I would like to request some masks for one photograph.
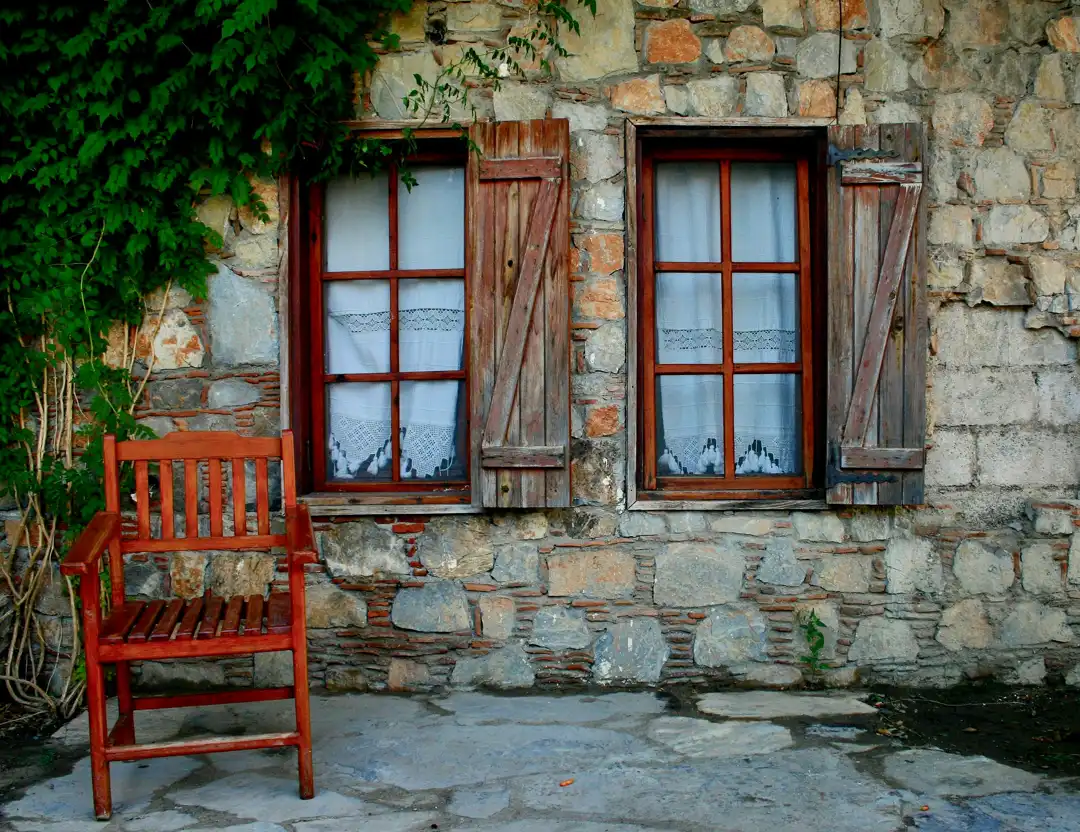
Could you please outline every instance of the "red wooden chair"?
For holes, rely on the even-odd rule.
[[[288,746],[297,746],[301,798],[314,795],[307,667],[304,566],[317,558],[308,508],[296,503],[293,439],[288,430],[280,438],[250,438],[227,432],[178,432],[161,439],[119,442],[107,435],[104,448],[106,511],[98,513],[77,540],[60,567],[64,574],[79,577],[85,646],[94,808],[98,820],[111,817],[110,763],[167,756]],[[287,553],[289,592],[271,592],[266,600],[261,595],[146,602],[125,599],[123,561],[124,553],[269,549],[282,546]],[[133,697],[131,686],[130,661],[219,656],[288,650],[293,652],[294,685],[287,687]],[[138,710],[288,699],[295,699],[296,730],[282,733],[136,744],[134,716]],[[121,533],[119,465],[134,463],[137,530],[134,536]],[[270,461],[280,460],[286,534],[270,533]],[[111,732],[107,730],[103,664],[115,664],[119,717]],[[159,535],[152,532],[149,464],[158,464],[161,506]],[[99,560],[107,549],[111,581],[111,612],[101,618]],[[177,535],[174,494],[174,462],[183,467],[183,536]],[[247,514],[245,462],[254,461],[256,505],[253,523]],[[232,474],[232,534],[226,534],[226,489],[221,466],[229,466]],[[207,511],[200,529],[200,463],[207,469]]]

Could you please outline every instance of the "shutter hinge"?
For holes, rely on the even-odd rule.
[[[869,471],[858,471],[844,470],[838,465],[839,459],[839,450],[836,445],[830,444],[825,475],[827,488],[847,484],[868,484],[889,482],[893,483],[898,481],[897,476],[893,474],[878,473]]]
[[[900,154],[894,150],[881,150],[869,148],[859,148],[847,150],[841,150],[830,144],[828,148],[827,164],[831,166],[844,161],[875,159],[898,158]]]

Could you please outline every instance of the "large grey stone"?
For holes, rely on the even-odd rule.
[[[494,548],[492,542],[491,525],[486,518],[475,517],[465,518],[452,517],[438,519],[427,523],[424,533],[418,540],[420,560],[432,575],[444,578],[466,578],[490,571],[494,564]]]
[[[992,629],[988,621],[982,601],[974,599],[964,599],[943,611],[941,620],[935,639],[949,650],[955,651],[967,648],[981,649],[989,646],[992,640]]]
[[[494,549],[495,553],[495,562],[491,573],[493,580],[502,583],[512,583],[529,584],[536,583],[539,579],[539,556],[536,545],[529,543],[522,543],[497,544]]]
[[[654,683],[658,681],[669,652],[658,622],[653,618],[639,617],[621,619],[598,639],[594,648],[593,679],[599,683],[628,682]]]
[[[880,38],[874,38],[865,46],[863,50],[865,86],[867,90],[879,92],[900,92],[907,89],[909,78],[908,67],[902,56],[889,45],[888,41]]]
[[[972,262],[967,287],[967,304],[972,305],[982,302],[998,306],[1030,306],[1032,302],[1029,292],[1029,284],[1023,267],[1001,258],[985,258]]]
[[[635,46],[634,10],[632,0],[608,0],[598,4],[595,16],[590,14],[577,15],[581,33],[564,32],[562,42],[569,54],[554,61],[562,81],[580,81],[597,79],[609,75],[636,71],[638,67],[638,56]]]
[[[528,643],[555,650],[562,650],[587,647],[591,641],[591,636],[582,610],[560,607],[544,607],[535,615],[533,630]]]
[[[872,573],[872,559],[862,555],[832,555],[824,557],[815,563],[813,575],[811,579],[812,584],[828,591],[837,592],[868,592]]]
[[[768,117],[785,117],[788,113],[784,76],[778,73],[764,72],[748,73],[746,81],[745,112],[749,115]]]
[[[170,799],[176,804],[223,812],[239,817],[274,822],[285,822],[320,817],[343,817],[361,815],[371,810],[369,803],[322,788],[316,791],[315,798],[302,801],[296,793],[295,783],[268,776],[264,773],[247,772],[216,779],[199,786],[170,793]]]
[[[683,717],[660,717],[649,722],[649,738],[684,756],[694,758],[709,758],[771,753],[791,746],[794,742],[789,729],[769,723],[736,721],[715,723],[699,719]]]
[[[916,660],[919,652],[919,646],[911,627],[906,621],[878,616],[863,619],[857,627],[854,640],[848,654],[849,661],[859,664],[874,664],[888,662],[907,662]]]
[[[737,600],[741,593],[746,565],[745,556],[740,548],[700,542],[668,543],[656,556],[656,574],[654,590],[654,602],[660,606],[683,607],[697,607],[731,603]]]
[[[988,245],[1000,247],[1023,243],[1039,243],[1049,236],[1049,221],[1045,215],[1029,205],[1003,205],[992,207],[982,225],[983,241]]]
[[[931,409],[935,418],[935,425],[958,426],[1016,424],[1031,421],[1035,415],[1038,396],[1034,373],[1029,370],[996,368],[958,371],[945,370],[935,373],[934,385],[931,391]]]
[[[1062,579],[1061,567],[1056,558],[1057,549],[1048,543],[1034,542],[1024,546],[1021,553],[1021,583],[1026,592],[1034,594],[1061,594],[1065,587],[1065,583]]]
[[[522,83],[503,81],[493,93],[493,103],[495,118],[499,121],[519,121],[545,118],[551,105],[551,93],[543,87]]]
[[[225,667],[219,663],[205,661],[179,662],[175,661],[163,662],[148,661],[142,663],[139,679],[139,686],[149,689],[186,688],[199,689],[225,686]]]
[[[308,587],[306,595],[307,617],[308,626],[314,629],[345,628],[367,627],[367,611],[365,599],[357,592],[344,590],[331,583],[319,583]]]
[[[1016,604],[1001,625],[1000,638],[1003,644],[1010,647],[1049,643],[1051,642],[1070,643],[1074,640],[1074,636],[1067,623],[1065,611],[1038,603],[1025,601]]]
[[[885,760],[885,776],[903,787],[919,794],[934,797],[971,797],[1006,792],[1034,791],[1043,780],[1039,775],[1003,765],[985,757],[977,756],[968,757],[932,749],[908,749],[889,755]]]
[[[830,32],[820,32],[803,40],[795,52],[796,67],[799,75],[808,78],[833,78],[837,71],[837,53],[840,49],[840,71],[845,74],[857,72],[856,55],[853,43],[847,39],[841,40],[838,34]]]
[[[621,172],[623,167],[620,151],[621,144],[617,138],[603,133],[586,132],[578,134],[572,139],[570,159],[574,179],[584,179],[590,182],[596,182],[610,178]]]
[[[484,655],[459,658],[455,665],[451,677],[451,684],[458,687],[483,686],[502,689],[531,687],[536,676],[524,650],[520,645],[511,645],[490,652]]]
[[[937,360],[949,366],[966,367],[1019,367],[1043,365],[1072,365],[1076,360],[1076,346],[1072,341],[1056,332],[1046,331],[1033,332],[1024,328],[1024,312],[1018,309],[994,309],[982,306],[970,307],[962,304],[951,303],[942,305],[934,318],[938,347]]]
[[[697,708],[704,713],[734,719],[746,719],[765,720],[804,717],[820,718],[870,714],[875,714],[877,710],[855,696],[847,694],[824,694],[742,691],[734,692],[708,693],[698,698]]]
[[[292,658],[291,651],[256,653],[253,657],[253,683],[255,687],[280,687],[292,685],[294,680]]]
[[[981,198],[991,200],[1007,200],[1028,199],[1031,194],[1031,177],[1023,159],[1008,147],[987,148],[980,152],[976,159],[974,177],[977,193]]]
[[[885,38],[898,36],[906,40],[918,40],[924,38],[934,38],[941,33],[945,22],[944,10],[940,0],[881,0],[877,5],[881,33]]]
[[[730,608],[720,607],[712,610],[707,618],[699,623],[695,631],[693,650],[695,664],[709,667],[730,667],[751,661],[766,661],[767,624],[764,616],[755,608]]]
[[[756,574],[756,580],[760,583],[771,584],[788,587],[796,587],[801,585],[805,580],[808,568],[806,563],[795,559],[792,541],[788,538],[783,538],[770,542]]]
[[[614,181],[605,181],[594,184],[580,196],[577,207],[577,213],[581,218],[610,222],[619,222],[623,219],[624,196],[624,189],[622,184]]]
[[[456,692],[433,701],[441,709],[453,713],[459,724],[488,723],[511,723],[532,725],[559,724],[577,725],[614,720],[624,721],[631,718],[660,714],[666,710],[665,700],[651,692],[623,692],[609,693],[599,696],[585,694],[548,696],[530,695],[527,699],[509,698],[478,692]]]
[[[276,558],[271,555],[256,553],[215,553],[209,560],[209,568],[207,574],[208,588],[218,597],[228,598],[238,595],[264,595],[275,574],[276,566]]]
[[[485,594],[478,599],[478,606],[481,618],[481,631],[485,638],[499,640],[506,640],[512,636],[516,620],[516,607],[513,597],[493,594]]]
[[[1029,99],[1021,102],[1017,108],[1005,132],[1005,141],[1010,148],[1023,152],[1033,152],[1053,150],[1054,146],[1051,111],[1041,106],[1038,101]]]
[[[972,92],[961,92],[939,96],[935,101],[931,119],[931,123],[936,136],[942,140],[955,145],[967,147],[981,146],[994,125],[993,111],[990,104],[984,97]]]
[[[208,279],[209,310],[208,315],[213,363],[218,366],[230,366],[276,364],[279,360],[278,329],[278,316],[271,288],[252,279],[239,277],[223,265],[218,265],[217,273]]]
[[[845,532],[843,522],[839,517],[832,513],[826,512],[794,512],[792,518],[796,537],[800,540],[831,542],[842,542],[845,538]]]
[[[888,544],[885,555],[887,592],[901,594],[919,591],[932,594],[940,592],[943,587],[943,579],[941,563],[931,542],[927,539],[906,536],[893,538]]]
[[[585,104],[571,101],[559,100],[554,105],[552,109],[552,118],[565,118],[569,120],[571,133],[587,130],[594,131],[602,131],[607,127],[608,112],[605,106],[599,105]]]
[[[733,115],[737,109],[739,94],[739,85],[735,76],[719,75],[714,77],[689,81],[685,86],[691,112],[690,114],[710,118],[721,118]]]
[[[332,531],[319,533],[320,555],[332,576],[345,578],[376,577],[411,574],[411,569],[405,556],[403,540],[388,529],[382,528],[367,520],[335,525]]]
[[[623,327],[616,323],[605,323],[590,333],[586,342],[584,352],[586,366],[591,372],[620,373],[624,369],[626,358],[626,341]]]
[[[216,409],[242,406],[256,402],[261,398],[261,392],[259,387],[241,379],[231,378],[213,382],[208,389],[208,407]]]
[[[453,632],[469,630],[473,627],[467,598],[463,590],[455,582],[440,580],[426,582],[422,587],[407,587],[398,591],[391,608],[391,620],[394,625],[402,629],[426,632]]]

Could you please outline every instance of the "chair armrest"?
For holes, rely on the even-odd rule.
[[[98,561],[112,539],[120,533],[120,519],[117,513],[97,512],[91,521],[75,541],[60,566],[61,572],[67,576],[84,575],[96,572]]]
[[[286,548],[290,566],[295,565],[301,566],[305,564],[317,562],[317,551],[312,523],[309,510],[305,504],[286,508]]]

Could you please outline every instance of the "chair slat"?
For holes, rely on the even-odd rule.
[[[246,522],[246,495],[245,460],[241,458],[233,458],[232,463],[233,476],[232,480],[233,494],[234,530],[235,536],[243,536],[247,535]]]
[[[147,641],[155,622],[167,604],[162,600],[154,600],[147,604],[128,635],[127,642],[132,643],[142,643]]]
[[[287,633],[290,628],[290,597],[288,593],[280,592],[272,592],[267,605],[267,632],[271,634]]]
[[[143,609],[144,602],[125,602],[121,608],[113,611],[106,620],[99,640],[106,643],[121,643]]]
[[[236,636],[239,631],[240,622],[245,598],[244,596],[233,596],[229,601],[224,615],[220,634],[222,637],[231,636]]]
[[[151,501],[148,476],[148,462],[140,460],[135,463],[136,502],[138,531],[139,539],[150,539],[150,505]]]
[[[198,460],[184,460],[185,482],[185,535],[189,538],[198,536]]]
[[[166,540],[175,539],[174,521],[175,517],[173,471],[172,460],[161,460],[159,464],[161,499],[162,539]]]
[[[253,595],[248,597],[247,608],[247,613],[244,625],[244,635],[249,636],[262,635],[262,617],[264,602],[262,595]]]
[[[173,599],[168,604],[164,612],[158,621],[151,634],[149,640],[153,642],[166,641],[170,639],[173,631],[185,605],[184,599]]]
[[[258,458],[256,462],[256,479],[257,501],[258,534],[264,535],[269,533],[270,524],[268,464],[266,458]]]
[[[224,599],[212,596],[206,602],[204,606],[204,613],[200,624],[199,624],[196,637],[200,639],[206,639],[216,637],[217,629],[224,605]]]
[[[222,461],[217,459],[208,459],[209,477],[209,504],[210,536],[219,537],[223,535],[223,497],[222,474]]]
[[[192,639],[197,625],[201,617],[204,601],[201,596],[190,601],[185,611],[176,634],[176,640],[188,640]]]
[[[177,460],[199,460],[211,457],[228,458],[238,455],[248,458],[266,457],[275,458],[282,455],[282,443],[280,438],[270,437],[244,437],[234,432],[216,431],[204,432],[187,431],[173,433],[162,439],[117,442],[117,454],[119,461],[170,459]]]

